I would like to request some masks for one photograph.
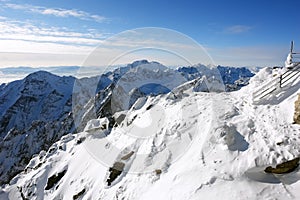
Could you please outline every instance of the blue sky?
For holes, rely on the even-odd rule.
[[[0,0],[0,67],[17,66],[30,66],[34,67],[60,65],[81,65],[92,51],[107,38],[126,30],[144,27],[160,27],[174,30],[189,36],[204,47],[216,64],[239,66],[263,66],[282,65],[289,49],[290,40],[295,40],[296,49],[300,49],[300,32],[299,1],[259,1],[255,0],[239,1],[224,1],[220,0],[200,1],[164,1],[160,0],[142,1],[138,0],[118,1],[84,0],[33,0],[29,1],[19,0]],[[98,60],[96,63],[100,65],[107,64]],[[171,62],[165,60],[165,64],[176,64]],[[123,61],[131,62],[133,57]]]

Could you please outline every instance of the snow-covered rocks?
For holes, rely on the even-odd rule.
[[[96,129],[107,130],[109,126],[109,120],[106,118],[102,118],[100,119],[93,119],[88,122],[84,130],[85,131],[89,131],[87,132],[98,130]]]
[[[88,79],[81,79],[76,83],[78,88],[73,89],[73,96],[78,104],[73,103],[73,113],[68,115],[67,119],[63,121],[58,121],[57,126],[46,125],[42,122],[34,122],[34,126],[30,130],[36,134],[29,135],[12,131],[6,138],[14,138],[13,142],[22,141],[22,137],[36,145],[36,149],[41,147],[46,150],[35,156],[29,161],[31,156],[26,157],[28,165],[25,170],[18,168],[23,172],[16,176],[0,193],[0,199],[12,198],[49,199],[63,198],[102,199],[122,198],[127,199],[152,199],[153,193],[160,194],[167,199],[175,198],[186,199],[198,199],[203,194],[211,195],[217,191],[235,184],[247,185],[248,181],[242,177],[247,169],[256,165],[267,164],[274,159],[278,161],[296,154],[297,150],[291,153],[289,147],[284,151],[284,155],[280,159],[275,156],[281,151],[277,148],[268,158],[262,157],[273,143],[261,149],[256,142],[261,140],[263,134],[268,134],[261,131],[263,123],[256,120],[250,113],[254,116],[259,113],[252,106],[248,95],[241,92],[233,93],[213,93],[225,91],[222,79],[230,85],[243,78],[242,75],[234,75],[234,70],[229,68],[224,71],[224,76],[214,69],[207,69],[203,66],[197,68],[189,67],[184,71],[168,69],[156,62],[140,61],[101,76]],[[58,138],[52,136],[60,137],[71,131],[74,124],[81,132],[77,134],[64,136],[57,142]],[[286,144],[290,144],[292,139],[283,137],[275,137]],[[51,147],[43,146],[43,138],[50,139]],[[47,101],[55,102],[56,91]],[[265,114],[267,108],[259,107]],[[36,154],[29,151],[28,155]],[[180,187],[183,193],[178,193]],[[73,114],[77,115],[73,121]],[[276,107],[273,112],[278,112]],[[223,79],[231,75],[231,78]],[[238,70],[237,74],[243,72]],[[280,124],[286,125],[284,121]]]

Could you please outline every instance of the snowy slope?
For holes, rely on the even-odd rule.
[[[290,95],[278,102],[273,101],[253,104],[252,94],[259,85],[268,77],[272,76],[272,71],[264,69],[250,81],[249,85],[236,92],[226,93],[213,93],[195,92],[192,87],[193,83],[173,89],[172,93],[150,97],[144,97],[138,100],[130,110],[114,114],[116,118],[122,114],[126,116],[110,130],[107,127],[108,120],[104,118],[91,120],[87,125],[84,132],[65,136],[51,147],[47,152],[43,151],[31,160],[25,171],[16,176],[9,184],[2,188],[0,199],[110,199],[200,199],[204,198],[217,199],[300,199],[300,175],[299,168],[294,172],[284,175],[267,175],[262,170],[268,165],[275,165],[279,163],[300,156],[300,126],[292,124],[293,108],[298,90],[290,93],[288,89],[284,92]],[[119,176],[112,180],[118,171],[112,169],[113,165],[119,172]]]

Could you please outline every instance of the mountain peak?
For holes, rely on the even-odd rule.
[[[141,60],[139,60],[135,61],[130,64],[126,65],[129,67],[136,67],[143,64],[149,64],[149,61],[145,59]]]
[[[27,77],[40,76],[54,76],[58,77],[58,76],[51,73],[47,71],[43,70],[39,70],[39,71],[34,72],[28,75]]]

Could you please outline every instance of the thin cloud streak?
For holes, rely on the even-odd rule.
[[[73,9],[71,10],[59,8],[49,8],[38,6],[30,5],[28,4],[24,5],[8,3],[4,5],[5,7],[16,10],[22,10],[34,13],[36,13],[44,15],[50,15],[58,17],[72,17],[77,18],[83,20],[94,21],[100,23],[107,22],[108,20],[106,17],[89,13],[84,11]]]
[[[80,44],[86,46],[90,45],[95,46],[101,43],[101,42],[105,37],[105,35],[98,33],[81,33],[77,32],[69,31],[65,28],[52,27],[48,28],[38,27],[33,25],[29,23],[25,23],[14,21],[6,21],[4,22],[0,22],[0,39],[11,40],[23,40],[35,42],[46,42],[59,43],[76,44]]]

